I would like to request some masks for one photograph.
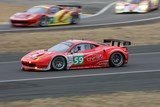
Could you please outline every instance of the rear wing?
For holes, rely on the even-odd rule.
[[[70,9],[70,10],[74,10],[78,12],[81,12],[82,6],[78,5],[56,5],[58,6]]]
[[[64,7],[72,7],[75,8],[73,7],[78,8],[82,8],[82,6],[78,5],[59,5],[57,6]]]
[[[111,46],[119,46],[117,47],[124,46],[128,46],[132,44],[130,43],[132,42],[123,40],[113,39],[104,39],[103,43],[109,44]]]

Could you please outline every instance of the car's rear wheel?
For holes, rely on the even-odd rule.
[[[55,57],[52,61],[51,65],[53,70],[60,71],[66,69],[66,64],[67,66],[66,61],[66,59],[65,58],[61,56],[56,56],[58,57]]]
[[[73,15],[71,20],[71,24],[78,24],[80,20],[79,15]]]
[[[43,16],[40,20],[39,26],[40,25],[41,27],[45,27],[48,26],[48,17],[47,16]]]
[[[124,57],[122,53],[118,52],[114,52],[110,57],[109,62],[110,66],[113,67],[120,67],[124,65]]]

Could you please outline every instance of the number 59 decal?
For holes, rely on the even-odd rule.
[[[84,63],[84,56],[82,54],[81,56],[77,56],[73,57],[73,61],[74,65],[80,65]]]

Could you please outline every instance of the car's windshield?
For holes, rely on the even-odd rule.
[[[57,7],[53,7],[50,9],[50,13],[53,14],[57,13],[57,12],[61,10]]]
[[[60,43],[54,46],[47,50],[50,52],[66,52],[72,45],[72,43],[70,42],[64,42]]]
[[[140,0],[124,0],[125,2],[132,3],[138,3],[142,1]]]
[[[32,7],[34,8],[30,8],[30,9],[26,11],[29,13],[37,13],[42,14],[47,12],[47,8],[39,7]]]

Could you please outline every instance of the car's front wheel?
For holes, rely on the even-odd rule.
[[[66,69],[67,64],[66,63],[66,59],[65,58],[61,56],[56,56],[58,57],[55,57],[52,61],[51,65],[53,70],[60,71]]]
[[[48,17],[47,16],[43,16],[40,20],[39,25],[42,27],[44,27],[48,26]]]
[[[113,67],[118,67],[123,66],[124,62],[124,57],[122,53],[118,52],[114,52],[110,57],[109,62],[110,66]]]

